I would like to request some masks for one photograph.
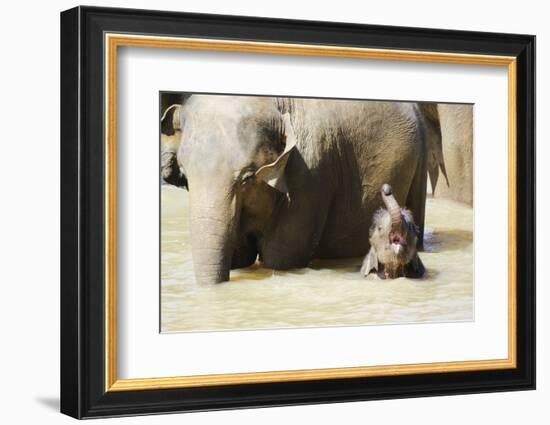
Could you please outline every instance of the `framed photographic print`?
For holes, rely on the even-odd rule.
[[[121,9],[78,7],[61,13],[61,189],[62,193],[61,366],[61,412],[79,418],[530,389],[535,388],[535,267],[534,36]]]

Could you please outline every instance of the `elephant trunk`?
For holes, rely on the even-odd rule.
[[[381,189],[382,197],[384,203],[387,209],[390,214],[391,218],[392,231],[396,232],[400,232],[402,222],[401,209],[394,196],[390,185],[384,184]]]
[[[197,284],[213,284],[228,281],[230,272],[232,256],[235,224],[235,204],[234,199],[204,199],[209,197],[204,191],[202,196],[191,196],[191,230],[193,265]]]

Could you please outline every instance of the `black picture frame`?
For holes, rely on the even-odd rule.
[[[535,389],[535,36],[528,35],[489,33],[260,18],[90,7],[78,7],[61,12],[61,412],[76,418],[82,418],[320,403]],[[104,254],[104,199],[105,153],[102,141],[104,136],[104,32],[130,33],[287,43],[514,56],[517,60],[517,231],[517,367],[512,369],[286,382],[114,392],[105,391]]]

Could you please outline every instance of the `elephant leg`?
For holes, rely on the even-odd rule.
[[[416,171],[413,177],[406,201],[406,206],[412,211],[415,222],[419,229],[417,246],[418,250],[423,251],[424,249],[424,237],[425,215],[427,180],[427,164],[425,155],[421,155],[417,166]]]
[[[318,251],[319,244],[323,234],[330,204],[330,198],[320,200],[318,192],[312,191],[309,197],[305,195],[301,198],[294,201],[289,209],[281,213],[278,225],[268,233],[266,233],[258,245],[261,259],[266,267],[281,270],[306,267]]]
[[[231,265],[231,269],[245,268],[253,264],[256,260],[258,252],[254,238],[250,237],[247,237],[238,245],[233,253]]]
[[[412,260],[406,265],[404,269],[404,273],[405,277],[414,278],[421,278],[425,272],[425,268],[418,254],[415,254]]]

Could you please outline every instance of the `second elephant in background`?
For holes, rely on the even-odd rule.
[[[435,196],[451,199],[471,205],[473,204],[473,105],[443,104],[425,104],[420,104],[427,117],[435,126],[440,127],[442,151],[448,180],[448,184],[434,185],[432,179],[432,189]]]

